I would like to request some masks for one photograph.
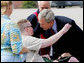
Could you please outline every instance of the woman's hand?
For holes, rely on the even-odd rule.
[[[69,23],[65,24],[65,26],[61,29],[63,30],[61,30],[64,35],[69,29],[70,29],[72,25],[71,25]]]
[[[23,45],[23,47],[20,53],[18,54],[28,53],[30,51],[25,47]]]
[[[52,59],[50,57],[47,53],[46,55],[42,55],[42,57],[45,57],[49,59],[50,60]]]

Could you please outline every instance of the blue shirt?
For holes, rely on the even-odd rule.
[[[53,24],[52,28],[56,34],[57,32],[57,27],[55,19],[54,22],[54,24]]]
[[[1,56],[18,56],[16,57],[20,58],[20,54],[19,54],[22,49],[22,40],[20,31],[17,25],[18,24],[16,24],[10,20],[10,18],[6,15],[1,15]],[[1,60],[3,59],[5,58],[1,58]],[[10,57],[9,59],[11,59]],[[18,59],[17,58],[17,60],[18,60]]]
[[[54,22],[54,24],[53,24],[52,28],[56,34],[57,32],[57,27],[55,19]],[[51,45],[50,52],[50,56],[53,56],[53,47]]]

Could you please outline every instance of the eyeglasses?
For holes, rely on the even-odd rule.
[[[31,27],[33,26],[25,26],[24,29],[27,28]]]

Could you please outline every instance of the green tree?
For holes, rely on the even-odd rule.
[[[22,8],[36,8],[37,6],[35,1],[24,1],[22,5]]]

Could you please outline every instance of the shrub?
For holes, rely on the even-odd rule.
[[[35,1],[24,1],[22,5],[22,8],[36,8],[37,6]]]

